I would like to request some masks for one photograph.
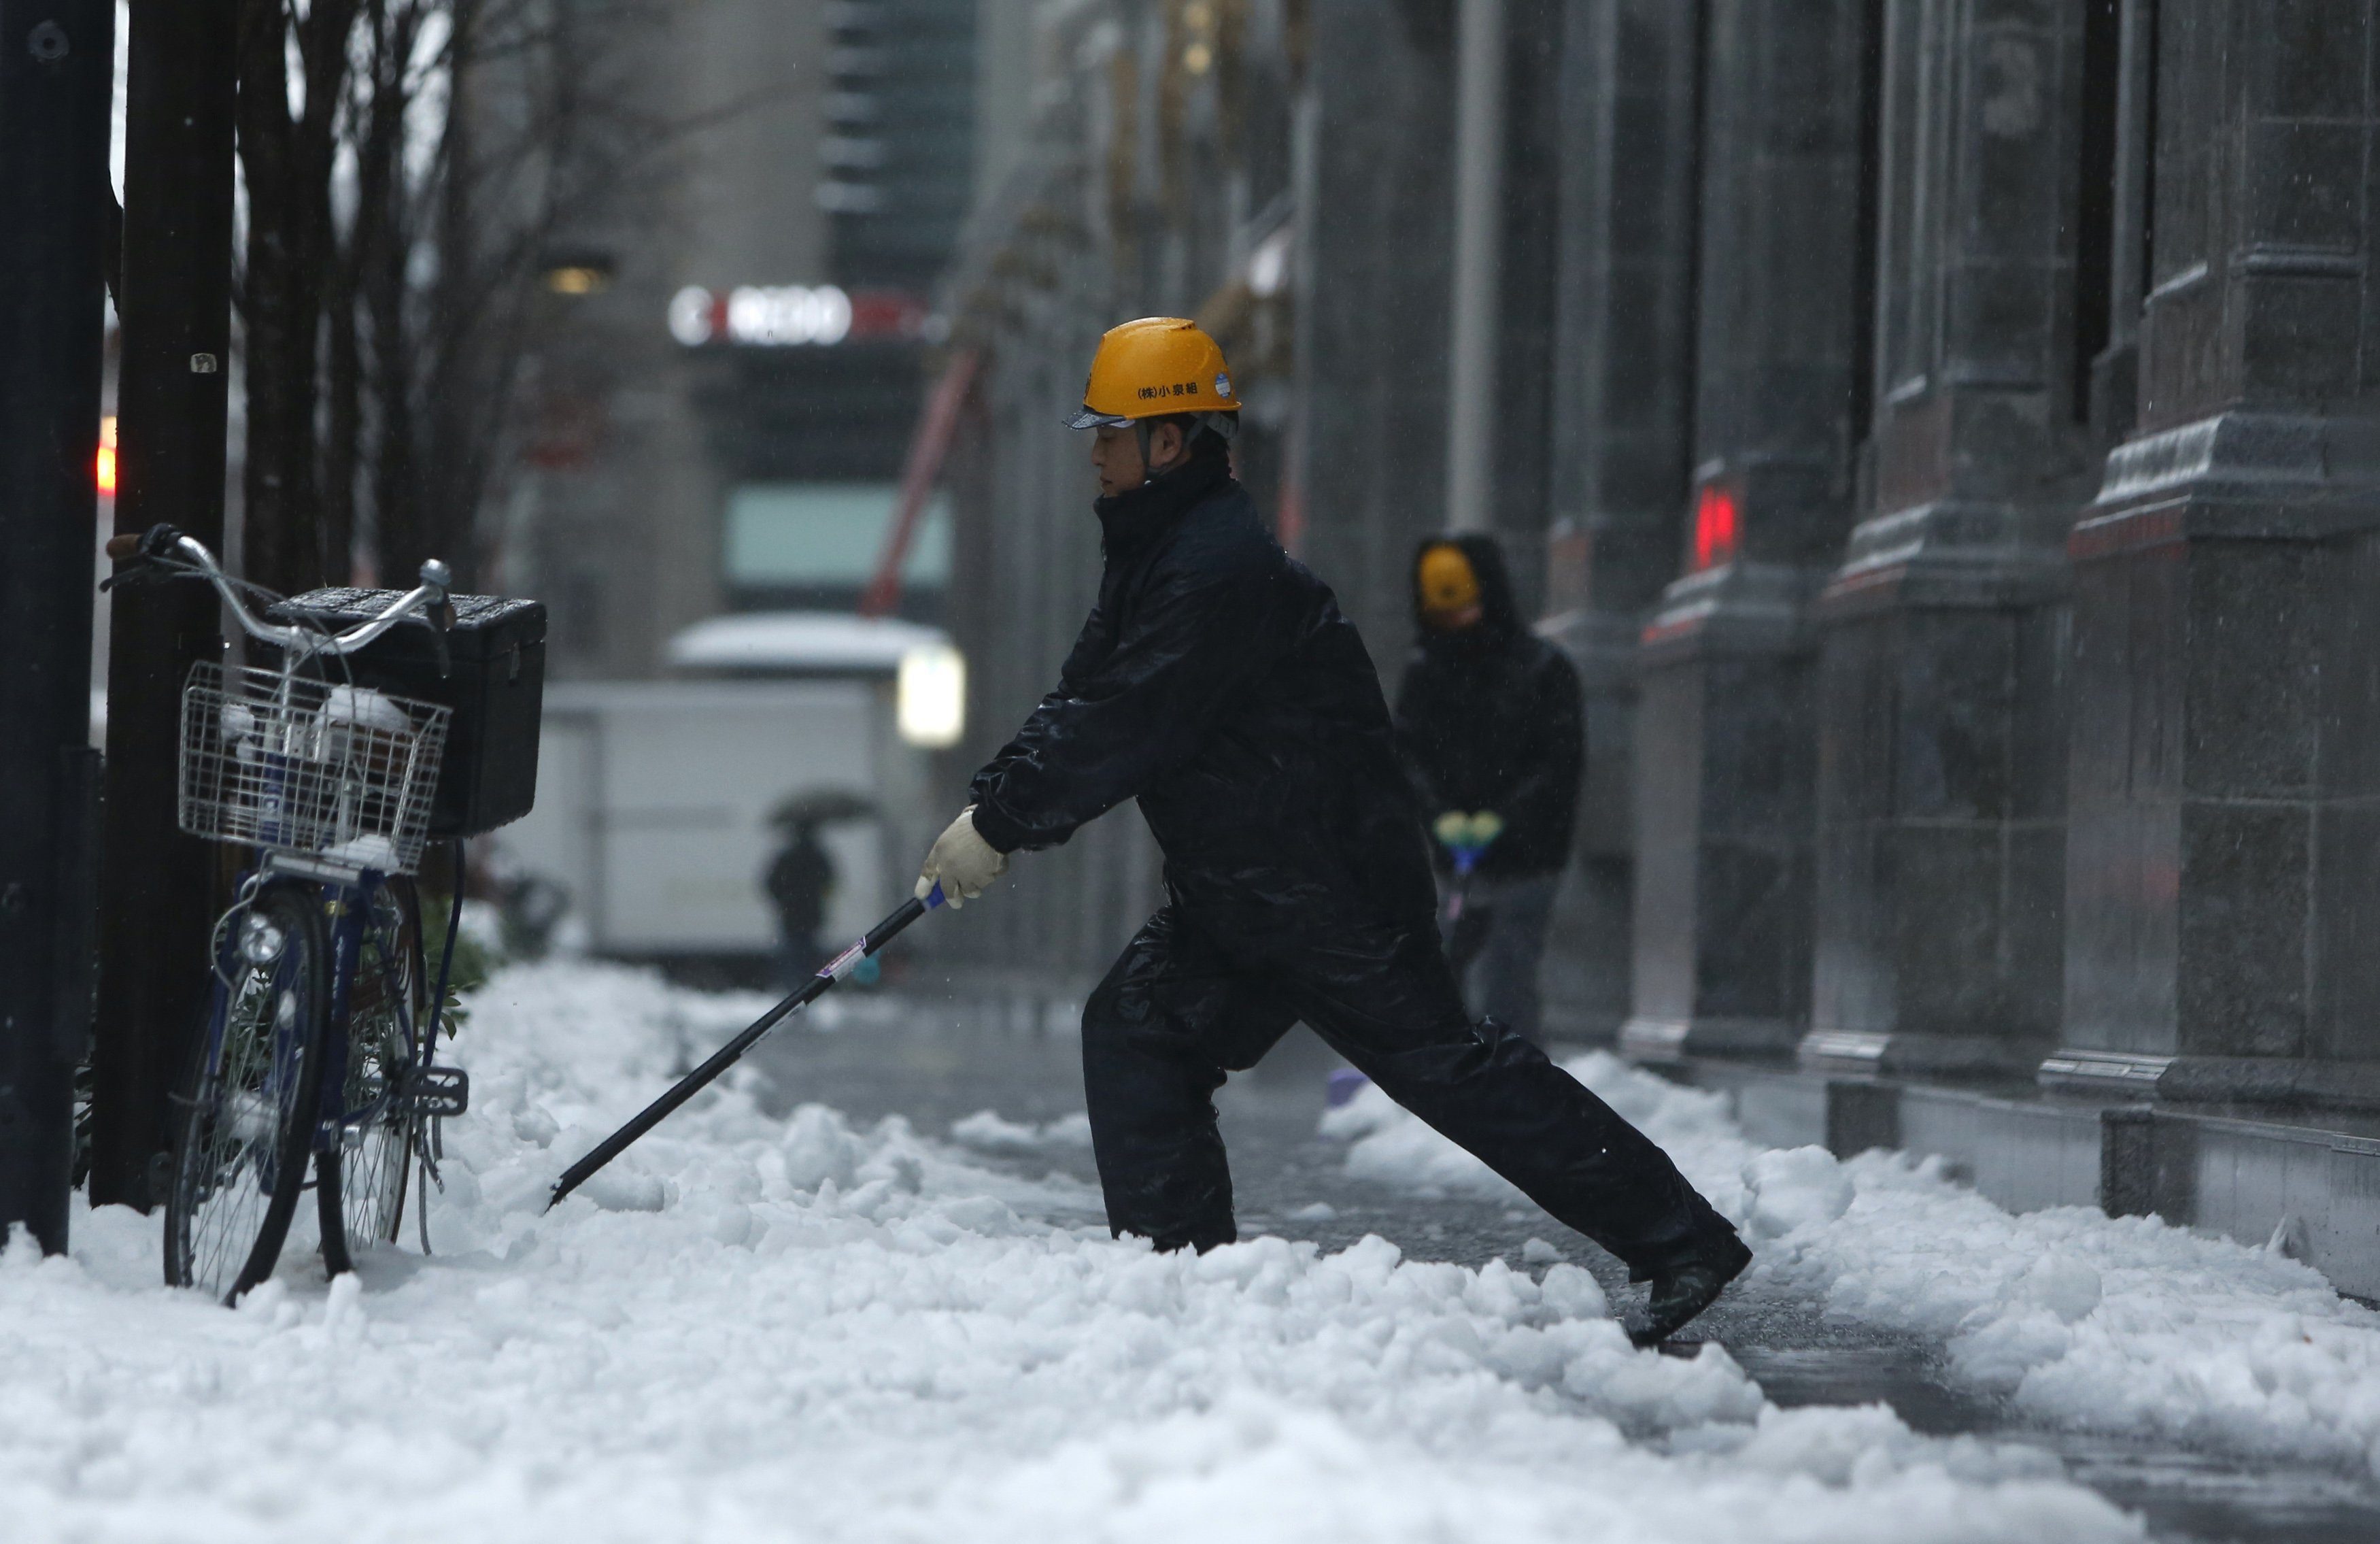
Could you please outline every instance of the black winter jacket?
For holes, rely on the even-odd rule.
[[[978,832],[1001,851],[1050,847],[1113,806],[1135,796],[1166,857],[1165,879],[1177,905],[1223,937],[1315,933],[1342,922],[1431,929],[1435,904],[1418,808],[1397,758],[1388,710],[1364,644],[1326,585],[1276,544],[1220,454],[1208,454],[1149,485],[1096,503],[1106,560],[1096,603],[1062,668],[1060,682],[971,784]]]
[[[1398,691],[1394,723],[1400,749],[1430,821],[1447,811],[1493,810],[1505,820],[1505,831],[1481,857],[1475,871],[1483,876],[1522,877],[1560,871],[1568,862],[1584,767],[1585,734],[1581,691],[1575,669],[1560,650],[1533,634],[1520,619],[1500,551],[1489,537],[1432,537],[1416,550],[1414,565],[1417,643]],[[1444,541],[1457,546],[1470,558],[1481,590],[1482,620],[1463,633],[1437,632],[1420,621],[1417,576],[1421,553]],[[1451,868],[1451,855],[1433,843],[1434,858],[1441,869]]]

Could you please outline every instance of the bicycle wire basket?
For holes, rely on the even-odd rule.
[[[342,683],[314,680],[267,668],[231,669],[203,662],[192,666],[182,695],[178,812],[180,830],[204,839],[312,856],[346,868],[393,873],[413,872],[419,861],[451,713],[449,708]]]

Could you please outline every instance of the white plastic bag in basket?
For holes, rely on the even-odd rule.
[[[412,732],[413,723],[406,711],[383,694],[370,688],[339,685],[328,692],[320,714],[328,723],[353,724],[360,728],[403,734]]]

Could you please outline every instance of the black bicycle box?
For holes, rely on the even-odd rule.
[[[453,711],[427,833],[435,839],[466,836],[491,831],[526,815],[533,806],[539,755],[547,615],[543,602],[505,597],[455,595],[453,625],[444,633],[448,666],[442,676],[437,635],[420,620],[404,621],[346,660],[344,668],[358,686],[447,706]],[[325,587],[273,606],[272,617],[340,632],[366,621],[401,596],[396,590]],[[314,668],[338,676],[342,662],[323,658]]]

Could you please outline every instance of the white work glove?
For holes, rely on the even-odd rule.
[[[939,881],[946,904],[955,911],[965,901],[980,895],[1008,868],[1008,857],[993,848],[978,833],[972,819],[975,806],[966,807],[935,841],[925,860],[914,894],[924,900]]]

